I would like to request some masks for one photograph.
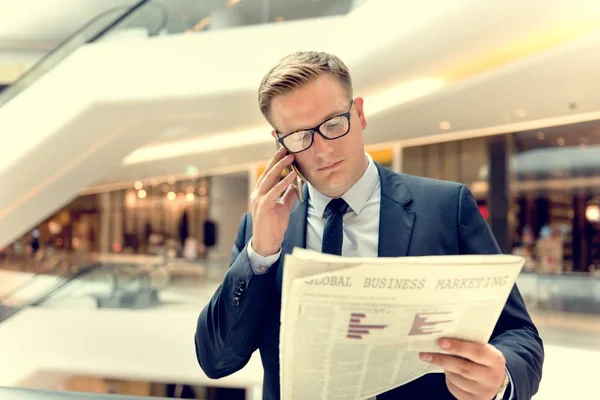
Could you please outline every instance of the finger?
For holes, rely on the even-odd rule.
[[[272,169],[274,165],[286,156],[287,150],[283,147],[281,147],[271,158],[268,163],[263,172],[257,181],[257,187],[258,187],[264,178],[267,173]]]
[[[488,368],[457,356],[434,353],[421,353],[420,356],[421,360],[440,367],[446,372],[452,372],[472,380],[478,380],[485,376],[485,373]]]
[[[485,388],[481,384],[476,381],[471,380],[460,375],[450,372],[445,372],[446,379],[451,381],[455,386],[468,393],[473,394],[477,394],[482,392]]]
[[[489,366],[494,366],[503,359],[502,353],[491,345],[471,342],[447,338],[442,338],[438,343],[441,349],[450,354],[465,358],[480,365]]]
[[[265,194],[271,190],[277,183],[280,179],[283,169],[292,163],[294,159],[293,155],[288,155],[276,163],[265,175],[263,179],[258,187],[260,194]],[[290,175],[288,174],[286,177]]]
[[[277,200],[286,189],[293,183],[296,176],[295,171],[289,174],[272,188],[267,194],[266,197],[269,200],[273,200],[273,201]]]
[[[286,156],[287,152],[287,151],[284,147],[280,147],[271,158],[267,164],[263,172],[257,181],[257,187],[262,181],[267,173],[272,169],[274,165]]]
[[[463,390],[457,386],[447,377],[446,378],[446,384],[450,392],[456,399],[461,400],[473,400],[477,398],[474,395]]]
[[[287,208],[290,212],[295,202],[299,197],[298,196],[298,192],[296,191],[303,189],[299,189],[294,185],[290,185],[284,195],[281,201]]]

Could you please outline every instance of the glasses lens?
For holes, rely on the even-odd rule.
[[[341,136],[347,133],[349,129],[349,121],[347,117],[343,116],[339,116],[331,119],[323,123],[320,127],[320,131],[327,137],[333,139]]]
[[[291,134],[287,136],[283,139],[284,144],[287,149],[292,152],[297,152],[307,149],[311,144],[311,136],[312,136],[310,131],[299,131]]]

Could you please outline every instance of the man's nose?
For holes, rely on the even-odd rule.
[[[330,141],[325,139],[320,135],[316,132],[314,136],[314,141],[313,145],[317,156],[322,157],[327,155],[332,152],[332,147]]]

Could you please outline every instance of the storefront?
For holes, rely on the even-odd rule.
[[[400,142],[369,147],[368,151],[375,161],[389,168],[410,174],[464,183],[470,188],[484,217],[488,221],[503,252],[521,255],[528,259],[524,270],[544,274],[596,272],[600,267],[600,121],[579,124],[407,147]],[[198,254],[205,254],[207,246],[214,245],[215,229],[205,229],[211,226],[208,214],[220,224],[223,238],[219,252],[228,253],[241,215],[247,208],[249,189],[264,170],[265,162],[236,173],[243,179],[224,176],[210,179],[202,178],[165,182],[138,182],[129,189],[81,197],[39,226],[42,242],[69,250],[86,249],[90,251],[147,254],[162,254],[167,249],[177,249],[180,254],[187,237],[198,243]]]
[[[512,180],[512,213],[514,220],[512,238],[515,252],[535,261],[529,265],[534,270],[548,272],[594,272],[600,265],[600,122],[590,123],[552,128],[538,131],[517,133],[513,135]]]
[[[460,182],[468,185],[476,198],[482,213],[490,224],[502,250],[527,257],[526,270],[546,273],[593,272],[600,269],[600,121],[544,129],[403,148],[402,169],[405,173]]]

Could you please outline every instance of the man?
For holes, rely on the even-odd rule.
[[[242,218],[229,269],[222,283],[200,315],[195,340],[198,361],[208,377],[219,378],[242,369],[255,350],[259,348],[264,370],[264,399],[278,399],[280,393],[278,349],[279,345],[282,260],[296,246],[346,256],[412,256],[498,253],[499,249],[468,188],[462,185],[393,173],[377,164],[365,153],[362,134],[367,125],[361,97],[353,98],[351,79],[346,66],[336,56],[315,52],[300,52],[286,57],[265,76],[259,90],[259,102],[262,113],[274,128],[273,135],[284,146],[271,159],[251,195],[251,211]],[[447,354],[421,354],[421,360],[443,367],[445,374],[430,374],[386,393],[378,395],[378,399],[482,399],[528,399],[536,393],[541,377],[543,358],[543,344],[516,287],[512,291],[488,344],[470,343],[458,340],[441,340],[439,345]],[[305,201],[298,201],[294,184],[295,171],[280,180],[281,173],[293,162],[308,183],[303,189]]]

